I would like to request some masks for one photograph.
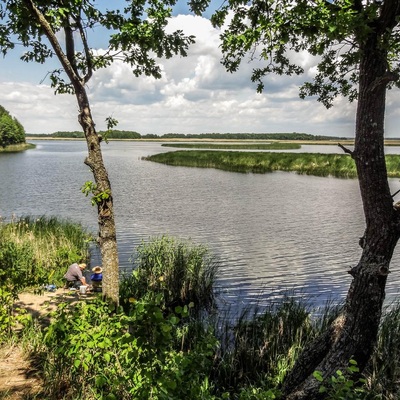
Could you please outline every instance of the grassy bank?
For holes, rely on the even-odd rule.
[[[147,160],[175,166],[182,166],[204,168],[215,168],[233,172],[252,173],[264,173],[276,171],[292,171],[301,174],[320,176],[331,176],[343,178],[355,178],[357,175],[354,161],[349,155],[343,154],[290,153],[246,152],[199,151],[192,150],[188,151],[180,151],[157,154],[144,158]],[[400,177],[400,155],[387,155],[386,159],[388,172],[388,176],[393,178]]]
[[[163,147],[185,148],[204,149],[223,149],[240,150],[238,149],[247,150],[281,150],[300,149],[301,145],[297,143],[272,142],[270,143],[243,143],[232,144],[228,143],[178,143],[162,144]]]
[[[0,146],[0,153],[10,153],[19,152],[34,148],[36,147],[36,145],[29,143],[20,143],[22,144],[11,145],[4,147],[4,148]]]
[[[234,321],[216,308],[214,286],[218,273],[218,266],[203,245],[162,236],[143,243],[137,248],[132,260],[134,271],[121,282],[120,299],[121,306],[117,309],[97,296],[66,304],[61,304],[47,327],[40,326],[34,319],[24,318],[22,330],[14,331],[7,329],[15,318],[5,307],[16,299],[8,296],[4,279],[0,279],[0,342],[20,343],[26,355],[43,380],[41,392],[36,398],[51,400],[116,400],[280,400],[280,385],[302,350],[311,340],[324,331],[340,312],[340,306],[327,306],[317,310],[310,308],[305,299],[299,302],[288,297],[272,303],[263,310],[249,310]],[[340,370],[334,378],[321,382],[331,400],[348,399],[357,400],[398,399],[400,386],[400,306],[395,304],[383,318],[374,355],[365,373],[365,381],[358,382],[355,363],[351,361],[350,375],[345,377]],[[9,257],[0,277],[12,280],[19,276],[9,273],[36,260],[30,255],[41,250],[40,259],[48,255],[53,262],[71,262],[80,250],[79,259],[86,255],[85,231],[71,224],[56,221],[25,219],[2,225],[0,238],[7,237],[0,244],[0,260],[12,248],[14,257]],[[71,248],[64,245],[63,237],[69,237],[78,246]],[[52,240],[55,252],[45,245]],[[7,398],[7,393],[0,393],[0,398]]]
[[[24,217],[7,223],[0,220],[0,283],[3,287],[7,287],[16,292],[23,288],[31,286],[35,287],[49,283],[62,284],[64,274],[69,265],[74,262],[87,261],[89,257],[89,244],[92,237],[78,224],[63,220],[43,217],[39,218]]]

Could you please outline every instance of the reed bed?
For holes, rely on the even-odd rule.
[[[180,151],[157,154],[144,158],[147,160],[175,166],[182,166],[204,168],[214,168],[228,171],[246,173],[266,173],[276,171],[296,172],[300,174],[319,176],[331,176],[341,178],[357,178],[357,173],[354,161],[349,155],[345,154],[294,153],[245,152],[199,151],[192,150],[188,151]],[[400,177],[400,155],[387,155],[386,158],[388,176],[392,178]]]
[[[152,238],[149,242],[143,242],[138,247],[133,257],[133,273],[122,280],[120,290],[122,303],[130,298],[141,299],[147,296],[155,297],[159,295],[163,295],[163,300],[166,307],[172,309],[177,306],[190,306],[192,314],[199,314],[202,310],[210,311],[215,308],[215,297],[214,286],[218,270],[218,264],[211,256],[207,247],[202,245],[197,245],[188,240],[180,240],[166,236]]]
[[[89,245],[92,238],[90,234],[85,231],[81,225],[60,219],[43,217],[37,218],[23,217],[19,219],[13,219],[10,223],[0,222],[0,283],[11,285],[13,288],[39,285],[49,283],[60,283],[67,268],[73,262],[85,261],[89,260]]]
[[[223,143],[172,143],[162,144],[163,147],[185,148],[206,149],[225,149],[240,150],[238,149],[247,150],[283,150],[300,149],[301,145],[297,143],[291,143],[274,142],[270,143],[239,143],[235,144]]]
[[[19,143],[21,144],[10,145],[3,147],[0,146],[0,153],[12,153],[19,152],[35,148],[37,146],[36,145],[29,143]]]
[[[388,400],[398,400],[400,397],[400,305],[398,302],[391,305],[390,309],[384,313],[380,327],[376,348],[368,367],[367,372],[369,390],[376,394],[380,394],[381,398]]]

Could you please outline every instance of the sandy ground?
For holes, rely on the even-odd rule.
[[[40,393],[42,385],[39,373],[24,356],[22,350],[19,345],[16,343],[0,349],[0,400],[35,399],[41,399]],[[19,295],[19,299],[16,303],[16,307],[24,308],[36,318],[44,325],[49,322],[49,313],[54,310],[60,302],[71,301],[76,301],[80,298],[78,293],[62,289],[59,289],[55,292],[46,292],[42,295],[36,295],[32,293],[24,293]]]

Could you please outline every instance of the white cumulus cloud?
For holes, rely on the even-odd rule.
[[[222,57],[219,39],[220,31],[212,27],[210,21],[202,17],[186,15],[177,15],[171,19],[168,30],[182,29],[186,34],[196,35],[196,43],[188,50],[188,57],[180,57],[158,60],[162,73],[161,80],[146,76],[135,77],[128,65],[118,62],[106,69],[96,71],[87,87],[97,128],[105,130],[105,117],[112,116],[119,121],[118,129],[133,130],[143,134],[151,133],[162,134],[170,132],[185,133],[224,132],[302,132],[327,135],[353,136],[355,104],[349,104],[346,99],[337,99],[333,108],[327,110],[314,98],[301,100],[298,95],[298,86],[315,75],[315,58],[306,53],[294,54],[290,56],[305,69],[303,76],[270,76],[265,79],[265,91],[261,94],[256,93],[256,86],[250,79],[254,65],[243,59],[240,70],[233,74],[226,72],[220,61]],[[54,65],[48,67],[22,63],[15,57],[5,57],[0,63],[0,88],[2,95],[0,104],[17,117],[29,133],[49,133],[61,130],[80,130],[77,120],[78,111],[74,95],[55,95],[45,79],[47,73]],[[389,91],[386,129],[389,136],[398,136],[397,127],[400,121],[398,91]]]

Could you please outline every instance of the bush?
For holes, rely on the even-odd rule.
[[[205,334],[192,351],[186,352],[174,347],[178,324],[187,311],[183,309],[165,316],[161,308],[161,295],[152,301],[138,301],[133,303],[129,316],[97,299],[92,303],[81,302],[73,306],[62,306],[57,313],[55,322],[51,324],[45,337],[47,359],[46,364],[46,379],[47,398],[84,399],[100,398],[107,399],[135,399],[139,400],[158,399],[212,399],[208,379],[217,342],[211,334]]]

